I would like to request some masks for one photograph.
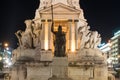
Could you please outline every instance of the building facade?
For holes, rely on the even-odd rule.
[[[107,61],[108,67],[113,67],[113,59],[115,58],[112,57],[111,50],[111,42],[109,41],[108,43],[104,43],[100,44],[99,48],[107,57]]]
[[[120,30],[118,30],[118,31],[114,33],[114,36],[110,38],[109,42],[105,44],[106,43],[101,44],[99,47],[100,50],[103,50],[101,51],[107,54],[107,58],[111,60],[109,61],[109,60],[107,61],[112,63],[112,64],[116,64],[120,63]]]
[[[116,64],[120,62],[120,30],[116,32],[115,32],[113,37],[111,39],[111,55],[113,58],[113,64]]]

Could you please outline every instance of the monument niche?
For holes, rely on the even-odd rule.
[[[100,34],[96,31],[94,31],[90,30],[90,27],[86,21],[84,17],[83,11],[80,7],[79,0],[40,0],[40,5],[36,11],[34,19],[25,21],[26,27],[25,31],[23,31],[19,30],[15,33],[18,39],[19,45],[17,49],[13,50],[12,54],[12,58],[13,64],[10,74],[11,78],[11,80],[108,80],[108,73],[106,59],[106,55],[104,55],[102,51],[100,51],[97,47],[100,43],[101,42],[101,38]],[[50,6],[52,5],[53,7]],[[53,13],[53,18],[52,16]]]

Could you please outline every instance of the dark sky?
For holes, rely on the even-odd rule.
[[[14,48],[16,47],[16,43],[17,39],[15,35],[14,34],[18,29],[24,30],[25,28],[24,20],[29,19],[33,19],[35,14],[35,12],[39,5],[39,0],[1,0],[0,3],[0,42],[9,42],[10,46]],[[113,35],[113,31],[114,31],[120,27],[120,4],[119,0],[81,0],[81,7],[84,11],[84,15],[87,20],[88,24],[91,26],[91,30],[96,30],[101,34],[102,38],[103,41],[107,41]]]

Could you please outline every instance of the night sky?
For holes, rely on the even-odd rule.
[[[25,26],[24,21],[27,19],[33,19],[35,14],[35,12],[39,5],[39,0],[1,0],[0,5],[0,42],[8,42],[12,48],[16,48],[17,42],[16,44],[17,39],[14,33],[18,30],[20,29],[23,30],[25,29]],[[102,37],[102,41],[105,42],[106,42],[113,36],[113,32],[120,28],[120,4],[119,0],[81,0],[81,8],[83,9],[85,18],[86,18],[88,23],[91,27],[91,30],[96,30],[100,33]]]

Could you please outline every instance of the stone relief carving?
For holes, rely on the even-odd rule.
[[[35,23],[31,20],[26,20],[25,22],[26,26],[26,30],[24,31],[19,30],[14,34],[17,36],[19,43],[19,45],[20,47],[25,49],[30,48],[34,48],[39,46],[40,48],[40,37],[41,29],[41,25],[39,23]]]
[[[23,32],[20,30],[19,30],[14,34],[17,36],[20,48],[22,45],[22,41],[21,40]]]
[[[91,34],[90,39],[90,43],[91,47],[89,48],[98,48],[96,47],[100,44],[101,40],[100,33],[99,35],[97,31],[92,31]]]
[[[40,23],[36,22],[35,22],[32,20],[25,20],[26,27],[25,31],[19,30],[14,34],[16,35],[18,39],[19,45],[17,49],[13,50],[12,54],[14,55],[12,55],[13,59],[13,63],[18,59],[24,60],[29,59],[30,60],[34,58],[36,59],[36,56],[40,57],[41,51],[41,33],[42,27]],[[37,60],[39,60],[38,58]]]
[[[32,46],[32,34],[33,36],[32,31],[32,20],[25,20],[26,28],[25,32],[22,34],[21,40],[24,48],[32,48],[33,44]]]
[[[33,41],[34,47],[40,47],[41,43],[40,38],[42,26],[38,23],[34,23],[34,21],[32,25],[33,27]]]
[[[84,27],[79,27],[78,32],[79,32],[78,35],[79,33],[80,43],[80,48],[97,48],[97,47],[101,42],[101,38],[100,34],[96,31],[92,31],[88,30],[90,29],[90,26],[82,26]]]
[[[79,0],[67,0],[67,3],[71,6],[77,8],[81,7],[79,5]]]
[[[61,3],[66,4],[73,7],[78,8],[80,8],[79,4],[79,0],[40,0],[40,8],[45,8],[51,6],[53,4]]]
[[[40,8],[43,8],[51,6],[52,2],[52,0],[40,0]]]
[[[88,26],[82,26],[84,27],[80,27],[78,30],[80,39],[80,48],[84,48],[86,46],[90,46],[85,44],[89,41],[90,35],[90,29],[89,31],[90,27]]]

